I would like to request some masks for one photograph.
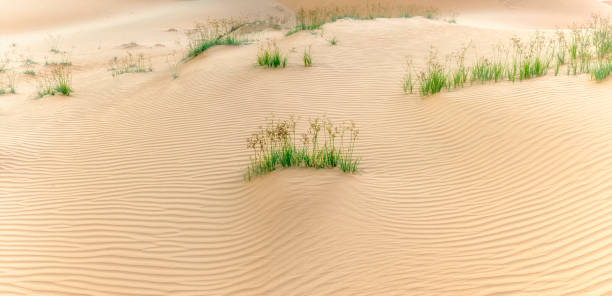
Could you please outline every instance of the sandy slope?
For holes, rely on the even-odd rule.
[[[484,55],[495,42],[531,32],[512,30],[495,30],[420,18],[338,22],[324,26],[324,37],[304,32],[283,38],[281,32],[269,31],[260,37],[278,37],[277,44],[290,53],[288,69],[266,70],[253,66],[258,44],[234,48],[216,48],[183,66],[178,80],[172,80],[164,64],[165,55],[176,48],[180,36],[164,31],[167,27],[182,27],[211,13],[231,12],[225,2],[182,2],[166,13],[142,8],[142,17],[130,22],[118,16],[76,32],[62,31],[66,42],[73,44],[75,96],[32,100],[28,82],[21,81],[22,95],[0,97],[0,236],[0,295],[612,295],[612,80],[597,85],[586,77],[551,76],[515,84],[479,85],[425,99],[402,94],[399,84],[407,54],[420,64],[432,44],[439,44],[441,55],[455,50],[471,39]],[[241,178],[249,156],[244,139],[273,112],[281,118],[294,114],[306,118],[326,114],[335,120],[355,120],[362,131],[356,152],[362,157],[362,171],[356,175],[345,175],[337,170],[290,169],[278,171],[246,184]],[[138,50],[154,57],[156,71],[112,78],[105,69],[107,59],[126,51],[118,45],[132,41],[144,45]],[[37,59],[49,49],[41,36],[12,36]],[[303,48],[312,44],[314,68],[304,69],[299,63]],[[332,48],[325,39],[335,35],[340,44]],[[265,9],[279,11],[272,2]],[[152,47],[159,41],[166,47]]]

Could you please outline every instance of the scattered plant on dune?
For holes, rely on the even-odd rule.
[[[297,11],[295,18],[296,23],[294,28],[287,33],[287,36],[297,32],[307,30],[312,30],[319,29],[326,21],[326,13],[324,10],[320,9],[304,10],[306,9],[302,8]]]
[[[597,63],[597,64],[591,68],[591,74],[592,78],[599,82],[603,80],[609,76],[612,72],[612,60],[608,60],[604,62]]]
[[[432,8],[427,8],[411,5],[394,5],[387,3],[379,2],[375,3],[366,1],[364,5],[360,5],[349,7],[332,7],[332,6],[307,9],[301,8],[296,11],[295,16],[295,24],[293,28],[287,32],[287,36],[300,31],[320,29],[323,24],[330,22],[334,22],[340,19],[346,19],[369,20],[377,18],[385,18],[400,17],[405,18],[413,16],[420,15],[430,18],[434,18],[436,10]]]
[[[72,76],[71,67],[61,65],[56,67],[50,71],[39,77],[38,84],[38,96],[41,98],[47,95],[54,95],[58,93],[68,96],[73,92],[72,83]]]
[[[49,61],[49,60],[47,56],[43,57],[45,58],[45,66],[56,66],[60,65],[65,66],[71,66],[72,64],[70,56],[68,53],[63,53],[60,59],[61,60]]]
[[[416,80],[422,96],[431,95],[441,91],[445,86],[447,89],[464,87],[469,76],[469,83],[493,81],[497,82],[505,80],[515,82],[547,75],[550,69],[554,69],[554,74],[558,75],[561,71],[562,67],[566,67],[567,74],[575,74],[588,73],[594,81],[602,81],[611,75],[612,55],[612,27],[608,18],[594,16],[591,23],[564,31],[557,31],[555,35],[548,36],[538,33],[526,42],[516,38],[512,38],[508,46],[499,45],[497,56],[493,58],[478,55],[470,66],[464,65],[465,48],[458,53],[447,57],[447,64],[442,64],[430,58],[426,63],[425,69],[418,74]],[[404,75],[402,87],[406,93],[412,82],[413,73],[411,72]]]
[[[187,33],[187,58],[192,58],[202,53],[212,47],[219,45],[240,45],[246,43],[247,39],[243,35],[239,33],[239,29],[248,24],[230,19],[224,19],[211,21],[206,24],[199,24],[192,30]]]
[[[151,58],[145,58],[144,54],[133,55],[132,53],[128,52],[127,55],[121,58],[115,57],[109,62],[110,66],[109,72],[110,70],[113,77],[123,74],[128,73],[138,73],[153,72]]]
[[[59,49],[61,42],[61,36],[57,35],[53,35],[49,34],[47,38],[48,44],[49,42],[50,52],[57,54],[61,53],[61,51]]]
[[[402,86],[404,93],[413,93],[413,89],[414,87],[413,83],[412,70],[412,60],[408,58],[406,62],[406,69],[404,77],[402,79]]]
[[[304,60],[304,66],[307,67],[311,67],[312,65],[311,48],[311,46],[308,46],[304,51],[303,62]]]
[[[171,76],[173,79],[177,79],[179,77],[178,73],[178,69],[179,61],[181,61],[177,58],[177,54],[176,51],[173,51],[172,54],[169,54],[166,59],[167,62],[169,66],[169,68],[171,72]]]
[[[287,58],[285,54],[283,54],[275,43],[268,43],[267,47],[261,47],[257,55],[257,61],[258,65],[265,67],[272,68],[276,68],[280,67],[285,68],[286,66]]]
[[[449,81],[446,73],[444,68],[437,60],[435,51],[432,50],[425,70],[420,73],[417,77],[419,83],[419,87],[421,95],[424,96],[434,94],[440,92],[443,88],[448,86]]]
[[[338,41],[336,37],[333,37],[333,38],[329,40],[331,46],[334,46],[338,44]]]
[[[337,124],[326,118],[317,118],[309,121],[309,125],[306,131],[302,133],[300,139],[296,139],[296,120],[292,117],[287,120],[270,119],[265,127],[261,127],[257,132],[247,139],[247,148],[252,149],[253,153],[245,176],[248,181],[255,177],[275,170],[279,168],[290,167],[329,168],[339,167],[343,172],[356,173],[360,158],[354,157],[354,148],[358,137],[359,131],[353,122]]]
[[[6,76],[6,82],[4,86],[0,84],[0,95],[10,94],[14,94],[16,93],[15,86],[16,76],[16,72],[12,70],[6,70],[5,68]]]

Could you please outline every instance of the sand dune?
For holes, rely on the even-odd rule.
[[[34,81],[20,80],[18,95],[0,96],[0,248],[0,295],[612,295],[612,80],[596,83],[585,76],[549,76],[522,82],[477,85],[423,99],[402,93],[400,82],[407,54],[420,66],[433,43],[444,55],[472,41],[483,55],[491,51],[493,45],[517,35],[529,36],[534,30],[501,30],[465,23],[454,24],[418,17],[406,19],[342,20],[323,26],[323,36],[303,31],[285,38],[281,31],[258,32],[260,39],[274,38],[281,49],[290,53],[288,67],[279,71],[255,67],[258,43],[237,47],[216,47],[180,67],[180,78],[173,80],[165,60],[168,53],[181,48],[182,32],[167,32],[167,28],[187,29],[190,24],[211,15],[231,15],[236,4],[219,1],[187,1],[165,12],[151,12],[168,3],[136,7],[143,18],[129,22],[120,15],[110,16],[97,26],[90,25],[91,14],[74,20],[79,26],[58,21],[66,47],[72,48],[75,92],[70,97],[56,96],[33,100]],[[243,176],[250,154],[245,145],[246,138],[273,113],[278,117],[326,115],[335,120],[354,120],[361,130],[356,152],[362,159],[360,173],[350,176],[338,170],[284,169],[245,183]],[[108,60],[127,51],[120,46],[131,41],[141,45],[136,51],[152,57],[154,72],[113,78],[106,69]],[[39,60],[50,53],[44,35],[26,35],[50,24],[12,30],[18,48]],[[284,13],[275,2],[246,6],[235,15]],[[304,47],[312,45],[313,67],[306,69],[299,64]],[[582,1],[563,1],[556,6],[568,10]],[[515,3],[536,8],[539,2],[519,1]],[[326,39],[334,35],[340,42],[332,47]],[[587,1],[585,11],[600,4]],[[473,1],[472,6],[485,5],[489,1]]]

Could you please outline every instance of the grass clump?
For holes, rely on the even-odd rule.
[[[312,46],[309,46],[309,47],[305,49],[303,59],[305,68],[306,67],[312,67],[311,47]]]
[[[259,52],[257,56],[257,61],[258,65],[265,67],[272,68],[276,68],[280,67],[285,68],[286,66],[287,58],[280,50],[276,44],[268,44],[268,46],[260,48]]]
[[[447,56],[447,61],[444,65],[431,59],[426,62],[425,70],[416,75],[416,80],[422,96],[431,95],[441,91],[445,86],[447,89],[464,87],[468,79],[471,84],[478,82],[521,81],[547,75],[550,70],[554,68],[554,74],[558,75],[561,71],[562,67],[566,67],[567,73],[575,75],[588,72],[593,80],[601,81],[612,75],[612,26],[609,19],[598,16],[594,16],[591,23],[563,31],[557,31],[555,35],[548,36],[538,33],[526,42],[516,38],[512,38],[510,44],[498,46],[497,56],[492,57],[477,56],[469,67],[464,65],[465,48],[455,55]],[[412,86],[414,74],[411,72],[404,75],[402,86],[406,94]]]
[[[601,82],[611,74],[612,74],[612,60],[608,60],[608,61],[596,64],[595,66],[591,68],[591,76],[593,80],[594,78],[597,82]]]
[[[344,173],[356,173],[360,160],[354,156],[354,148],[358,137],[359,131],[354,123],[334,124],[331,120],[324,118],[318,118],[309,121],[309,126],[298,141],[296,137],[296,122],[293,117],[287,120],[270,119],[267,125],[247,139],[247,148],[252,149],[253,153],[245,177],[248,181],[259,175],[274,171],[279,168],[292,167],[325,168],[332,168],[339,167]]]
[[[16,92],[15,88],[16,72],[13,70],[5,70],[6,74],[6,80],[5,87],[0,86],[0,95],[9,94],[15,94]]]
[[[329,40],[331,46],[336,46],[338,43],[338,41],[336,37],[333,37],[333,38]]]
[[[25,70],[23,73],[26,75],[35,76],[36,74],[37,73],[33,70]]]
[[[425,8],[407,5],[396,5],[381,2],[373,3],[366,1],[364,4],[350,7],[346,6],[341,8],[336,6],[321,7],[305,10],[307,9],[301,8],[295,12],[295,24],[293,28],[287,32],[287,36],[291,35],[297,32],[309,30],[316,30],[321,28],[325,23],[334,22],[340,19],[369,20],[377,18],[388,18],[397,17],[406,18],[418,15],[424,16],[433,20],[435,11],[433,8]]]
[[[425,71],[423,71],[416,77],[419,83],[419,87],[421,95],[424,96],[431,95],[439,92],[445,87],[449,87],[449,80],[446,73],[444,68],[441,64],[437,62],[436,53],[432,50],[429,57]]]
[[[144,54],[133,55],[133,54],[128,52],[127,55],[121,58],[115,57],[110,61],[110,70],[113,77],[123,74],[130,73],[144,73],[153,71],[151,59],[146,59]]]
[[[187,35],[188,39],[187,46],[187,58],[192,58],[204,52],[210,48],[219,45],[240,45],[246,43],[247,41],[242,35],[237,32],[239,29],[248,24],[230,20],[218,20],[209,22],[207,25],[198,24],[195,29],[191,30]]]
[[[57,92],[58,93],[68,96],[73,92],[72,83],[72,77],[71,68],[67,66],[60,66],[62,65],[56,67],[44,76],[40,78],[39,82],[38,95],[41,98],[48,95],[54,96]]]

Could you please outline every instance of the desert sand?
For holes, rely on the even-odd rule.
[[[304,31],[285,37],[286,30],[265,29],[253,33],[250,45],[218,46],[178,66],[178,79],[174,79],[166,58],[184,56],[185,30],[206,19],[263,15],[289,19],[297,7],[320,4],[310,1],[102,1],[48,0],[43,8],[38,1],[1,1],[0,54],[16,60],[33,59],[39,71],[45,61],[59,58],[48,49],[55,45],[71,56],[74,93],[36,98],[36,79],[22,74],[23,66],[18,64],[17,94],[0,97],[0,295],[612,295],[612,78],[597,84],[586,76],[549,75],[527,81],[477,85],[425,97],[404,94],[400,86],[407,55],[420,67],[433,44],[445,55],[470,42],[483,54],[490,53],[496,43],[586,21],[591,14],[611,15],[612,7],[593,0],[483,1],[412,1],[415,5],[434,6],[442,16],[439,20],[422,17],[335,21],[314,32]],[[243,177],[250,155],[244,140],[272,114],[283,119],[291,115],[307,118],[325,115],[335,120],[354,120],[361,132],[354,152],[362,159],[358,174],[344,174],[338,169],[281,169],[248,182]],[[129,52],[151,57],[153,72],[111,76],[107,62]],[[287,68],[270,70],[256,67],[255,56],[265,40],[273,40],[290,55]],[[313,68],[300,65],[303,48],[312,45]],[[456,15],[456,24],[443,21],[445,13]],[[334,47],[327,41],[332,35],[340,42]]]

